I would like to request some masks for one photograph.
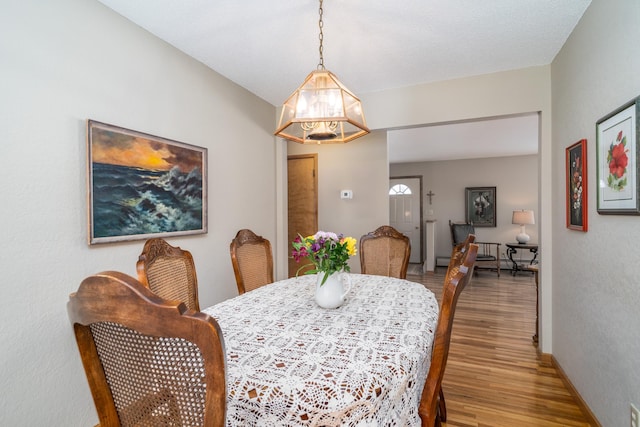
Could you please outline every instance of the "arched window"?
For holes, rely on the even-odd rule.
[[[397,184],[393,186],[392,186],[389,191],[389,195],[408,195],[412,194],[412,193],[411,189],[407,186],[403,184]]]

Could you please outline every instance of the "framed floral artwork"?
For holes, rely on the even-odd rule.
[[[89,245],[120,241],[203,233],[207,233],[207,149],[95,121],[88,119],[88,171],[87,176],[89,227]]]
[[[587,156],[586,139],[582,139],[576,143],[566,148],[566,225],[569,229],[581,231],[588,231],[587,210],[587,205],[588,199],[587,194]]]
[[[596,122],[597,186],[597,210],[599,214],[640,215],[638,168],[638,157],[637,140],[639,131],[637,121],[640,98],[637,98]]]

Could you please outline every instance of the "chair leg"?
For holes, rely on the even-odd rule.
[[[439,391],[438,408],[439,418],[442,422],[446,422],[447,417],[446,410],[446,403],[442,389],[441,387]]]

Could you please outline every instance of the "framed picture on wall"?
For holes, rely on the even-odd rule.
[[[576,143],[566,148],[566,225],[569,229],[587,232],[588,227],[587,220],[587,203],[588,199],[587,186],[587,156],[586,139],[582,139]]]
[[[472,222],[475,227],[496,227],[496,187],[467,187],[465,190],[465,209],[466,213],[465,217],[467,223]]]
[[[640,215],[638,167],[638,154],[637,143],[639,130],[637,121],[640,98],[636,98],[603,118],[596,123],[597,185],[597,210],[599,214]]]
[[[88,120],[87,138],[88,150],[88,170],[87,175],[89,227],[89,245],[129,240],[203,233],[207,233],[207,149],[95,121]]]

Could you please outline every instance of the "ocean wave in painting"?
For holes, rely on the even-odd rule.
[[[107,237],[169,232],[199,230],[203,228],[203,190],[202,173],[198,168],[188,173],[181,172],[179,168],[175,167],[168,171],[159,171],[93,162],[93,229],[94,237]]]

